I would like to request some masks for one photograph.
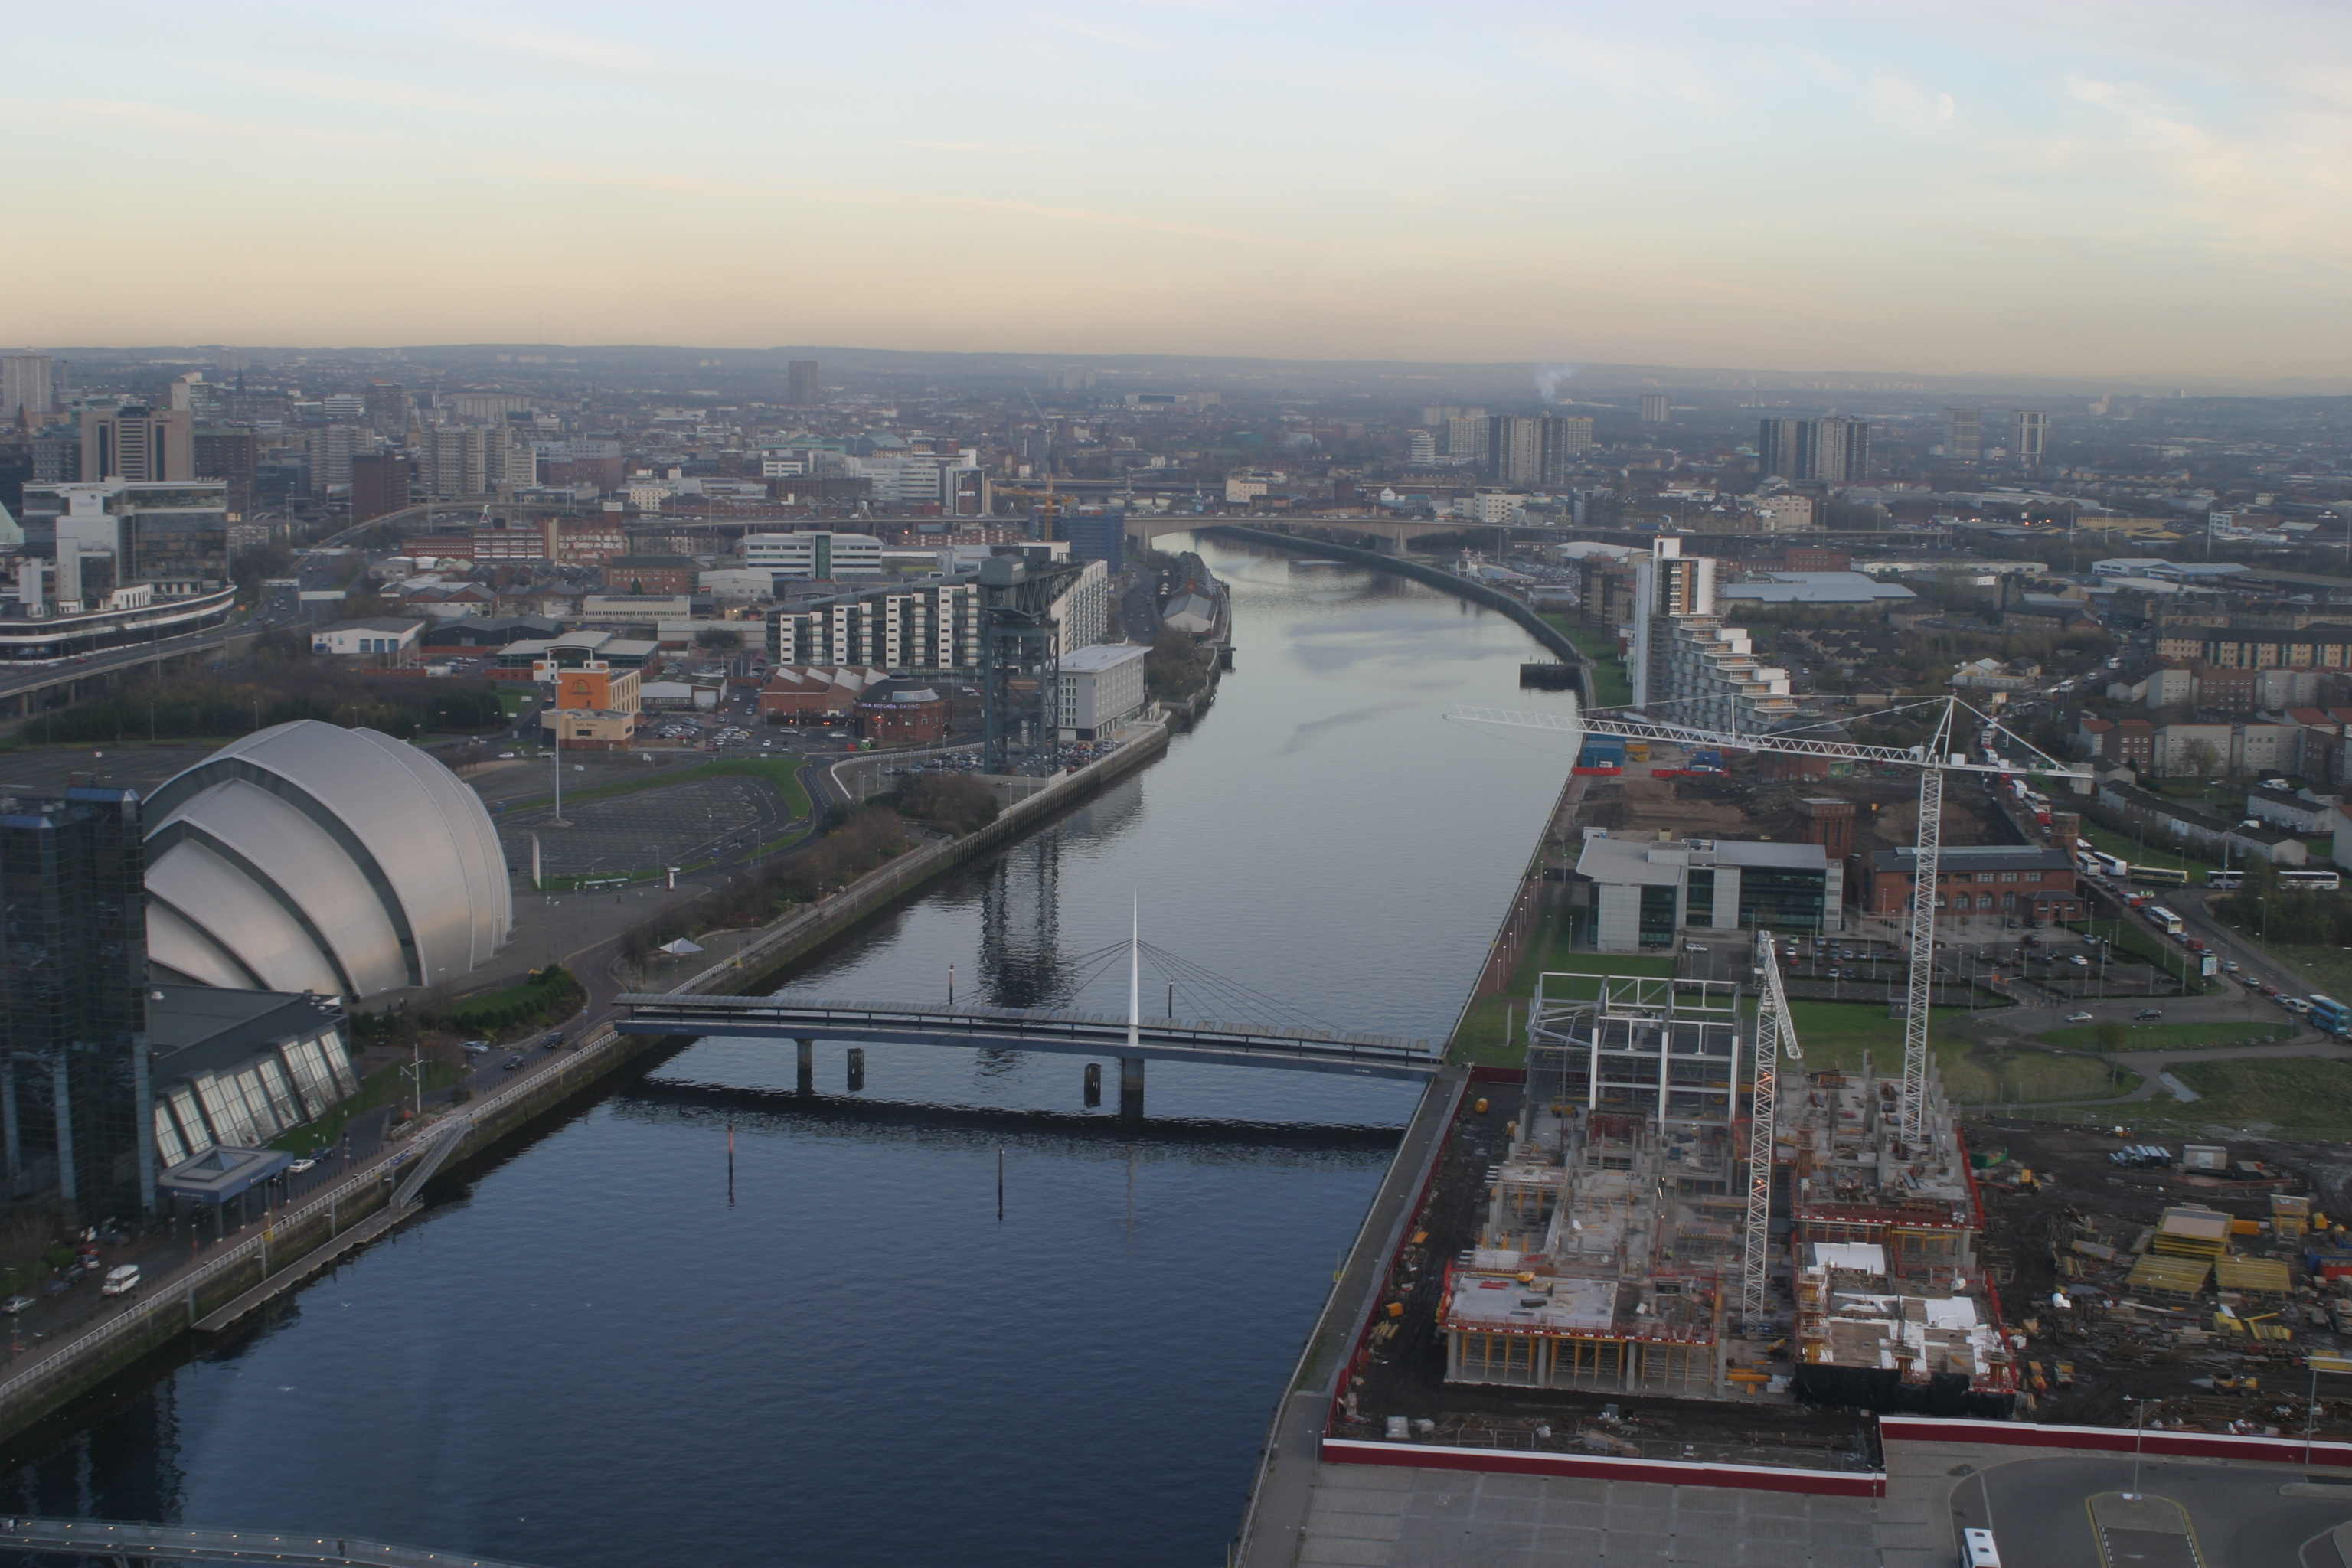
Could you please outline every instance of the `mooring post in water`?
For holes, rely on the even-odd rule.
[[[1084,1071],[1084,1104],[1089,1108],[1099,1107],[1102,1096],[1102,1068],[1099,1063],[1090,1062],[1086,1065]]]
[[[797,1051],[797,1093],[805,1096],[814,1093],[814,1038],[802,1038],[795,1041]]]
[[[1120,1115],[1131,1118],[1139,1118],[1143,1111],[1145,1060],[1142,1057],[1120,1058]]]
[[[1004,1216],[1004,1189],[1005,1185],[1004,1152],[1001,1145],[997,1152],[997,1216],[1001,1223]]]
[[[847,1089],[853,1092],[861,1091],[865,1089],[866,1074],[866,1054],[863,1047],[850,1047],[846,1052],[847,1068]]]
[[[1129,1118],[1140,1118],[1142,1111],[1144,1058],[1139,1052],[1139,895],[1135,895],[1131,907],[1130,966],[1127,1045],[1132,1054],[1120,1057],[1120,1115]]]

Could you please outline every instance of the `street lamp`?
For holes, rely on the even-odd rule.
[[[2131,1490],[2124,1494],[2125,1500],[2136,1502],[2142,1500],[2139,1489],[2143,1436],[2145,1421],[2145,1405],[2151,1401],[2146,1398],[2137,1398],[2133,1400],[2136,1408],[2134,1468]]]

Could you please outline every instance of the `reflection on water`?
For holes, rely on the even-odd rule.
[[[1190,1565],[1216,1561],[1235,1523],[1265,1422],[1413,1100],[1412,1086],[1308,1073],[1151,1063],[1145,1129],[1084,1103],[1082,1060],[1015,1052],[867,1046],[865,1089],[848,1092],[845,1047],[819,1043],[814,1097],[799,1099],[790,1044],[713,1038],[679,1052],[527,1144],[470,1168],[432,1213],[308,1287],[263,1330],[163,1372],[19,1442],[3,1497],[16,1510],[337,1531],[575,1568],[680,1563]],[[819,954],[787,987],[811,995],[918,1000],[960,998],[1123,1014],[1130,909],[1156,949],[1143,1004],[1194,1018],[1311,1017],[1341,1028],[1443,1038],[1565,771],[1556,741],[1469,732],[1440,721],[1448,704],[1558,704],[1515,688],[1527,641],[1507,623],[1416,584],[1251,554],[1211,539],[1203,550],[1234,588],[1237,665],[1206,719],[1149,770]]]

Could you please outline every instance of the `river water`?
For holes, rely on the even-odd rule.
[[[8,1511],[341,1532],[572,1568],[684,1563],[1187,1564],[1216,1562],[1238,1522],[1264,1427],[1419,1088],[1300,1072],[1150,1063],[1144,1127],[1120,1125],[1114,1064],[1100,1109],[1085,1105],[1077,1058],[869,1047],[866,1089],[846,1094],[843,1047],[819,1045],[815,1100],[798,1100],[790,1047],[715,1038],[685,1049],[463,1178],[428,1214],[306,1288],[266,1326],[20,1439],[0,1493]],[[1507,621],[1416,584],[1206,540],[1199,547],[1233,587],[1238,665],[1208,715],[1157,763],[1037,836],[838,944],[791,982],[807,994],[911,1000],[958,997],[1124,1011],[1128,924],[1140,911],[1146,1007],[1193,1018],[1309,1018],[1339,1027],[1440,1039],[1449,1028],[1564,774],[1559,742],[1443,723],[1453,703],[1558,708],[1565,700],[1515,686],[1531,642]]]

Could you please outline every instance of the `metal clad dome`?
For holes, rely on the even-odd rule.
[[[456,978],[489,959],[511,934],[511,896],[495,829],[476,795],[427,753],[376,732],[306,721],[274,727],[236,741],[167,782],[147,802],[151,954],[157,964],[205,984],[362,995]]]

